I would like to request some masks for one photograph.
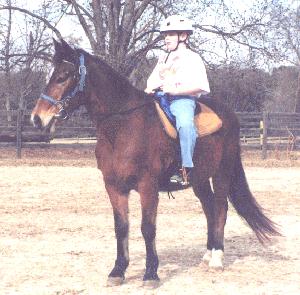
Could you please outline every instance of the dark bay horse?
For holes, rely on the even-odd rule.
[[[54,125],[57,119],[65,118],[68,114],[81,105],[85,105],[90,115],[97,123],[97,143],[95,151],[98,167],[102,171],[103,177],[113,210],[117,245],[117,255],[114,266],[108,277],[109,284],[120,284],[124,279],[125,271],[129,264],[128,237],[129,224],[128,219],[128,194],[133,189],[139,193],[142,210],[141,229],[146,248],[146,268],[143,280],[149,284],[153,284],[159,280],[157,272],[159,262],[155,244],[158,198],[161,182],[169,177],[173,172],[177,159],[178,142],[167,136],[157,115],[152,97],[137,89],[99,58],[88,53],[81,49],[74,49],[61,39],[61,43],[55,40],[54,71],[45,89],[32,112],[31,120],[37,128],[48,128]],[[239,123],[235,114],[222,104],[212,99],[202,98],[203,102],[216,112],[223,122],[222,128],[214,134],[197,139],[194,155],[195,166],[192,181],[193,191],[200,201],[207,219],[207,250],[202,259],[212,268],[223,269],[224,229],[227,217],[228,201],[229,199],[239,215],[245,220],[255,233],[260,242],[268,241],[272,235],[279,235],[276,225],[267,217],[250,192],[241,161],[239,137]],[[212,187],[208,179],[212,178]]]

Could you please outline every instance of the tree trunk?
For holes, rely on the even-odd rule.
[[[300,113],[300,71],[299,69],[298,76],[298,82],[296,96],[296,100],[295,111],[296,113]]]
[[[5,101],[5,105],[7,113],[7,122],[10,124],[12,122],[11,109],[11,79],[9,53],[10,55],[10,41],[12,21],[12,12],[10,8],[8,11],[9,15],[8,16],[8,28],[6,37],[5,52],[5,58],[4,56],[5,62],[5,76],[7,88],[6,92]],[[11,5],[11,1],[9,0],[7,5]]]

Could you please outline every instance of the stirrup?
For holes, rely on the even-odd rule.
[[[177,174],[173,175],[170,179],[170,182],[173,183],[181,184],[183,186],[188,186],[190,184],[191,168],[182,167],[182,169],[180,169],[181,174]]]
[[[180,185],[183,181],[183,180],[182,176],[178,173],[179,174],[175,174],[170,178],[170,182],[173,183],[180,183]]]

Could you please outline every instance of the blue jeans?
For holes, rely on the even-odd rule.
[[[182,99],[173,100],[170,105],[170,109],[172,113],[176,118],[176,128],[179,134],[180,144],[181,149],[182,167],[194,167],[193,160],[193,154],[197,136],[197,132],[194,123],[194,114],[196,106],[195,100],[182,98]]]

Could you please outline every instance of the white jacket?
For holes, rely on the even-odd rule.
[[[205,66],[201,57],[196,53],[189,49],[185,47],[179,47],[176,51],[172,51],[169,56],[165,64],[165,61],[168,54],[164,54],[159,58],[158,62],[153,71],[149,77],[147,81],[147,89],[155,89],[163,85],[171,85],[179,89],[182,87],[184,89],[190,88],[193,89],[201,89],[200,93],[195,93],[196,96],[200,96],[202,94],[206,94],[210,92],[210,89],[207,77]]]

